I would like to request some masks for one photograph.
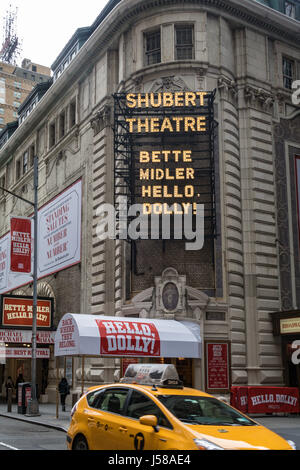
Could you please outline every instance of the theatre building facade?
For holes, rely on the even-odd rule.
[[[300,75],[299,21],[254,1],[158,1],[124,0],[109,2],[90,27],[78,29],[53,64],[53,82],[0,150],[0,179],[6,188],[28,199],[32,198],[33,172],[30,155],[37,154],[39,161],[39,270],[38,294],[41,299],[51,299],[52,317],[47,329],[49,356],[40,363],[46,385],[42,387],[44,400],[55,401],[57,376],[67,375],[74,391],[79,391],[84,379],[85,387],[118,380],[130,358],[93,356],[84,358],[54,357],[53,334],[65,313],[104,315],[126,319],[169,320],[196,325],[201,337],[200,355],[183,358],[179,346],[177,357],[149,357],[138,360],[174,363],[184,383],[220,395],[229,394],[231,385],[300,385],[298,365],[290,364],[285,340],[277,327],[277,315],[293,311],[293,319],[300,306],[299,208],[300,113],[293,84]],[[9,232],[9,215],[31,216],[31,207],[3,192],[0,196],[1,237],[2,249]],[[171,221],[171,235],[166,238],[153,221],[138,229],[131,211],[132,204],[141,204],[143,215],[168,216]],[[2,298],[7,294],[25,298],[32,295],[32,283],[9,276],[1,287]],[[7,356],[2,362],[2,384],[9,374],[15,375],[22,361]],[[191,214],[191,231],[179,237],[175,235],[176,217]],[[24,328],[4,324],[2,315],[1,334]],[[107,216],[113,208],[115,220]],[[293,330],[293,341],[300,332]],[[21,347],[17,340],[12,346]]]

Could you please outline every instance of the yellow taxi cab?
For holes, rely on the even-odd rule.
[[[119,383],[92,387],[82,396],[73,408],[71,414],[71,421],[67,434],[67,445],[70,450],[207,450],[295,450],[295,443],[284,439],[225,403],[206,393],[195,389],[183,387],[174,366],[169,364],[132,364],[127,369],[124,377]]]

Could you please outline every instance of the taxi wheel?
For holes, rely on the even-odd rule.
[[[89,450],[87,441],[86,441],[85,437],[81,435],[82,436],[77,436],[73,445],[73,450]]]

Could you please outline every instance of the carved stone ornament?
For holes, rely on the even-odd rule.
[[[265,90],[248,85],[244,86],[244,98],[247,104],[254,106],[254,107],[262,109],[267,112],[272,112],[273,107],[275,100],[274,96],[270,93]]]
[[[92,128],[94,132],[94,136],[101,132],[104,128],[109,127],[112,125],[112,107],[110,104],[106,104],[97,112],[91,120],[90,122]]]
[[[177,274],[179,273],[173,268],[168,268],[163,271],[161,276],[155,278],[155,286],[154,291],[153,306],[157,316],[173,313],[180,314],[184,314],[186,311],[186,276]]]
[[[237,86],[234,80],[230,80],[229,78],[222,76],[218,78],[218,89],[222,98],[229,100],[230,99],[235,99],[237,96]]]
[[[150,92],[156,93],[158,92],[179,91],[189,91],[188,87],[182,78],[177,76],[166,76],[168,77],[163,77],[156,80],[154,82],[151,87]]]

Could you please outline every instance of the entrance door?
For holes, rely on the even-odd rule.
[[[180,358],[161,358],[159,359],[155,358],[151,358],[150,363],[154,363],[173,364],[178,372],[179,378],[183,383],[185,387],[189,387],[193,388],[194,384],[193,375],[193,359],[189,358],[184,358],[178,357]]]

